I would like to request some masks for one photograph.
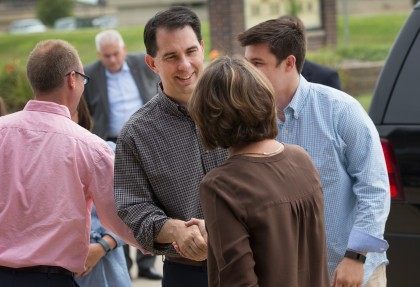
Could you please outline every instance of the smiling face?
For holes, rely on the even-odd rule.
[[[157,52],[155,57],[146,54],[146,62],[153,71],[160,76],[164,92],[180,104],[186,104],[190,97],[197,82],[199,76],[203,69],[204,55],[203,43],[199,42],[193,30],[190,26],[186,26],[180,29],[169,30],[164,28],[158,28],[156,35]]]

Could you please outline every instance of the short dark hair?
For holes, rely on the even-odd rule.
[[[204,145],[210,149],[217,147],[227,148],[233,146],[259,141],[263,139],[271,139],[276,137],[278,132],[276,110],[273,89],[268,79],[243,58],[223,56],[213,62],[205,69],[196,86],[188,105],[189,113],[198,126]]]
[[[158,28],[162,28],[170,30],[181,29],[186,26],[190,26],[193,30],[196,36],[198,41],[201,42],[202,38],[201,31],[201,24],[199,19],[197,15],[191,10],[185,7],[179,6],[174,6],[166,10],[159,12],[153,17],[148,21],[144,29],[144,41],[147,53],[154,58],[156,56],[158,47],[157,48],[156,34]]]
[[[275,55],[278,65],[290,55],[296,56],[296,66],[299,73],[301,72],[305,58],[306,50],[306,42],[305,29],[302,23],[298,18],[291,16],[281,17],[277,19],[268,20],[253,27],[238,35],[238,39],[243,47],[251,45],[266,43],[269,47],[270,51]]]
[[[72,45],[65,41],[61,40],[47,40],[39,42],[31,52],[28,58],[27,69],[27,76],[30,82],[32,89],[37,92],[49,92],[63,85],[65,75],[70,72],[80,70],[81,66],[80,59],[76,50]]]

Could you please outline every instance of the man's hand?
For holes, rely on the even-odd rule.
[[[205,223],[204,219],[200,219],[192,218],[190,220],[185,223],[187,227],[194,225],[197,225],[199,229],[201,234],[205,240],[206,244],[208,243],[208,237],[207,232],[205,227]]]
[[[352,259],[346,258],[342,258],[344,259],[340,262],[335,271],[332,283],[332,287],[360,287],[362,284],[364,272],[363,263],[357,261]]]
[[[197,261],[204,261],[207,257],[207,238],[205,239],[202,234],[199,225],[193,223],[191,226],[187,226],[186,222],[181,220],[170,219],[163,226],[161,231],[158,235],[156,241],[160,243],[171,243],[180,255],[189,259]],[[201,223],[199,224],[203,227]]]
[[[205,228],[205,225],[204,220],[200,219],[192,218],[189,221],[185,222],[185,226],[189,228],[190,227],[195,226],[199,228],[200,233],[203,238],[206,245],[205,252],[198,258],[193,260],[200,261],[204,261],[207,257],[207,232]],[[189,257],[189,255],[182,251],[180,247],[177,242],[173,242],[172,244],[175,249],[178,253],[184,257],[193,259]]]
[[[85,264],[85,271],[82,273],[78,275],[80,276],[84,276],[90,273],[94,267],[99,261],[106,253],[102,246],[98,243],[90,243],[89,248],[88,255]]]

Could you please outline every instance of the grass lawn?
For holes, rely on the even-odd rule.
[[[10,62],[16,64],[20,67],[24,68],[26,64],[26,60],[29,53],[38,41],[46,39],[62,39],[67,41],[76,47],[83,63],[86,64],[96,60],[96,50],[94,40],[95,35],[101,30],[98,29],[86,28],[73,31],[58,32],[53,30],[40,34],[34,34],[18,35],[0,34],[0,69]],[[129,52],[145,51],[143,40],[143,27],[132,26],[134,27],[122,27],[118,29],[122,35]],[[209,27],[207,23],[203,23],[202,30],[203,37],[206,41],[210,38],[209,33]],[[206,55],[209,53],[210,45],[206,45]]]
[[[349,17],[349,36],[347,46],[344,37],[344,21],[343,17],[338,17],[337,38],[337,47],[333,48],[326,48],[315,51],[308,52],[308,58],[320,63],[335,67],[340,63],[345,60],[380,61],[385,59],[399,31],[402,27],[409,14],[408,12],[404,14],[382,15],[356,16]]]

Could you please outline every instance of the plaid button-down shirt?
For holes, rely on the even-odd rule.
[[[158,94],[131,117],[124,127],[117,142],[115,165],[115,175],[114,192],[120,217],[133,231],[136,238],[144,248],[156,254],[176,254],[170,244],[157,244],[153,242],[166,221],[170,218],[187,220],[192,217],[203,218],[202,210],[200,205],[198,187],[200,182],[206,173],[223,162],[228,156],[227,150],[217,149],[210,151],[205,150],[201,142],[196,126],[184,108],[168,98],[159,87]]]

